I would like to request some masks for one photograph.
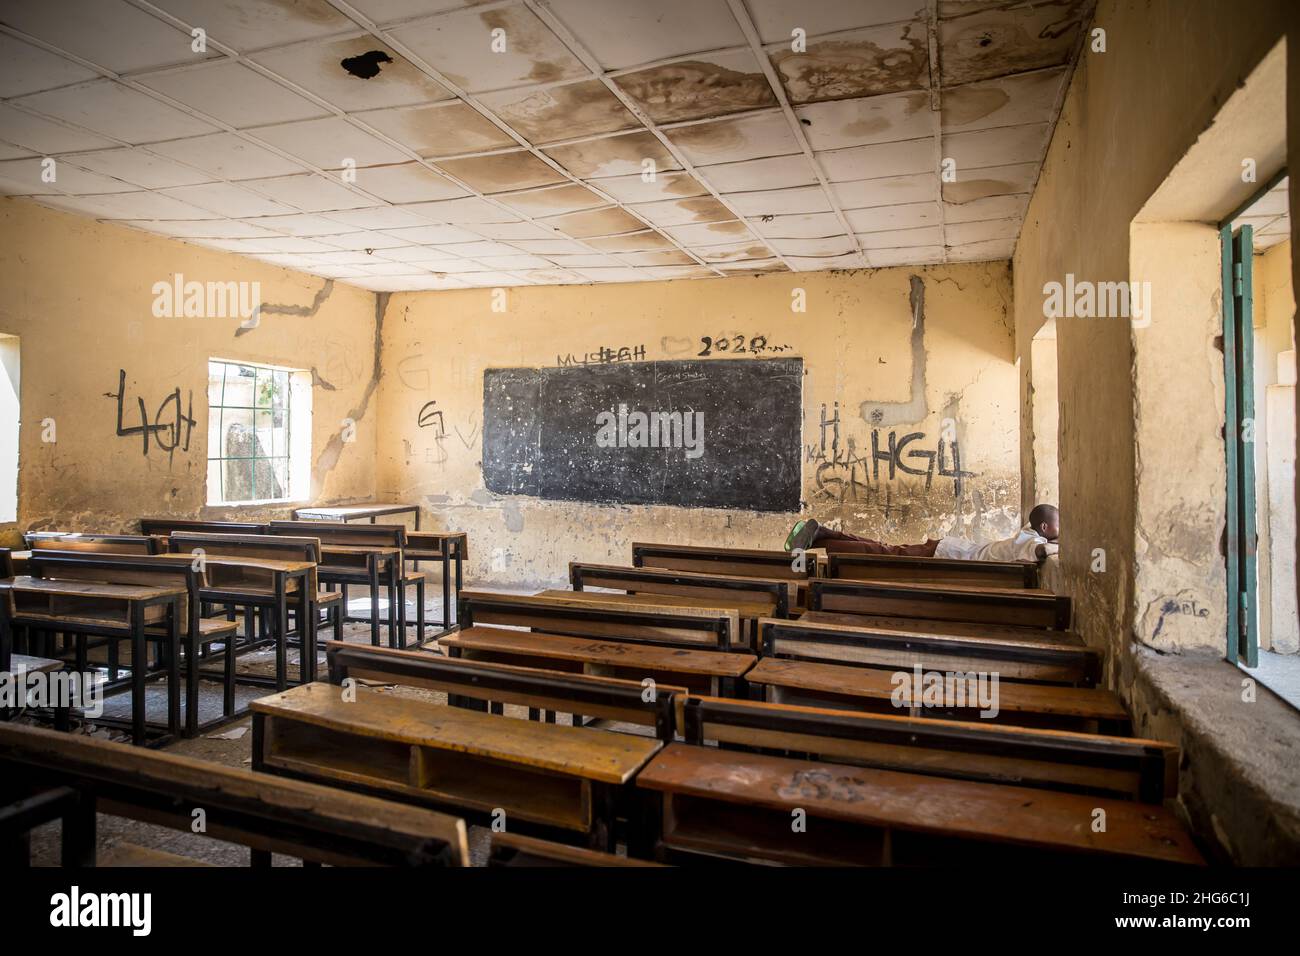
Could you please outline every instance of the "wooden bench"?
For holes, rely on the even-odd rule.
[[[959,622],[1009,625],[1064,630],[1070,626],[1070,598],[1041,590],[939,585],[914,585],[895,582],[880,582],[816,579],[809,583],[808,609],[858,614],[948,620]]]
[[[452,625],[451,614],[453,598],[451,566],[454,562],[454,593],[458,595],[463,585],[463,561],[468,558],[468,535],[464,532],[425,532],[417,531],[407,533],[407,545],[403,556],[418,570],[421,561],[436,561],[442,564],[441,580],[443,603],[443,617],[441,623],[444,630]]]
[[[795,555],[782,550],[739,549],[633,542],[632,547],[632,562],[636,568],[656,568],[732,576],[774,578],[804,580],[814,577],[816,573],[816,562],[808,559],[803,570],[795,570]]]
[[[692,696],[684,703],[683,736],[689,744],[709,742],[863,766],[1128,799],[1159,805],[1177,795],[1179,748],[1158,740],[1000,725],[974,717],[959,722],[918,719],[904,710],[888,714],[868,714],[818,707],[720,699]]]
[[[466,826],[460,819],[424,809],[295,780],[286,780],[179,755],[148,751],[24,726],[0,725],[0,776],[7,806],[0,808],[0,842],[7,865],[29,865],[29,829],[54,819],[62,819],[62,863],[66,866],[104,865],[97,857],[96,812],[192,833],[197,809],[203,810],[207,837],[248,847],[253,865],[270,865],[272,852],[330,865],[469,866]]]
[[[1037,684],[998,680],[997,716],[983,717],[981,705],[971,695],[959,706],[931,705],[896,706],[900,672],[911,686],[913,672],[906,668],[880,668],[765,657],[745,675],[746,683],[772,703],[804,705],[876,713],[908,713],[921,718],[945,720],[980,720],[996,724],[1122,735],[1130,733],[1131,721],[1118,696],[1103,688]]]
[[[184,584],[159,586],[78,580],[48,580],[40,577],[20,576],[0,582],[0,658],[11,657],[15,627],[28,632],[54,632],[75,634],[79,640],[91,636],[130,641],[132,654],[132,714],[130,724],[134,744],[144,744],[147,739],[146,708],[146,647],[149,640],[162,640],[167,664],[168,696],[167,735],[174,736],[180,732],[180,639],[189,591]],[[163,634],[151,634],[149,629],[162,626]]]
[[[1134,862],[1204,864],[1200,853],[1173,814],[1162,807],[1125,800],[791,758],[673,742],[656,755],[637,776],[637,787],[650,797],[643,819],[654,826],[658,858],[672,861],[700,857],[801,865],[965,864],[970,866],[1056,864],[1091,859]],[[1094,830],[1098,809],[1105,813],[1105,831]]]
[[[469,704],[501,714],[504,703],[527,707],[530,719],[554,722],[556,713],[566,713],[653,728],[658,739],[672,741],[677,724],[675,713],[686,692],[684,688],[656,685],[652,695],[638,682],[439,656],[424,652],[351,645],[331,641],[326,648],[330,683],[338,685],[347,679],[379,681],[445,692],[451,705]]]
[[[647,594],[693,599],[700,605],[736,609],[749,631],[739,643],[747,649],[755,647],[754,623],[760,617],[788,618],[797,605],[797,583],[787,578],[741,577],[663,569],[630,568],[570,561],[569,574],[571,587],[576,593],[588,588],[605,588],[637,595]]]
[[[157,555],[165,550],[165,539],[154,535],[126,535],[86,534],[66,532],[30,532],[23,535],[25,546],[30,550],[34,549],[119,554]]]
[[[175,531],[186,531],[200,533],[256,534],[265,534],[267,527],[266,523],[252,522],[186,519],[162,518],[140,518],[141,534],[156,536],[167,537]]]
[[[1039,682],[1088,687],[1096,686],[1101,674],[1100,653],[1081,644],[1042,641],[1002,635],[931,633],[848,623],[852,616],[846,615],[833,622],[809,619],[812,614],[798,621],[766,619],[759,622],[760,650],[764,656],[907,670],[919,664],[924,670],[975,670],[998,671],[1001,680]]]
[[[236,623],[202,617],[201,607],[207,583],[206,572],[193,567],[192,562],[165,555],[120,555],[103,553],[34,550],[29,563],[34,576],[49,580],[98,582],[155,587],[182,586],[185,590],[185,600],[181,603],[180,638],[185,657],[184,733],[191,737],[236,715],[234,700],[234,665],[228,662],[223,677],[223,716],[205,723],[198,720],[199,653],[213,643],[222,642],[228,647],[233,643],[237,628]],[[87,672],[87,634],[79,634],[76,639],[75,666],[78,672]],[[117,639],[109,639],[108,644],[109,689],[113,686],[120,663],[117,654]],[[167,634],[161,623],[146,624],[145,639],[155,643],[165,641]],[[147,658],[136,656],[132,647],[131,668],[133,683],[138,671],[148,672]]]
[[[8,660],[0,660],[0,672],[11,674],[16,679],[25,679],[25,674],[56,674],[63,670],[64,662],[60,660],[10,652]],[[71,725],[71,701],[49,700],[56,730],[67,731]],[[7,704],[0,712],[7,716],[11,711]],[[25,702],[14,709],[26,707]]]
[[[271,521],[269,533],[275,535],[313,537],[321,542],[322,563],[318,570],[320,581],[330,587],[339,586],[343,592],[343,620],[351,620],[347,614],[347,591],[349,584],[366,586],[370,595],[371,644],[377,647],[380,642],[379,611],[380,587],[385,588],[388,607],[389,644],[395,647],[405,647],[406,609],[405,593],[408,586],[415,585],[417,592],[417,645],[423,643],[425,626],[424,598],[425,584],[423,575],[405,570],[403,555],[407,532],[403,525],[375,524],[349,524],[331,521]]]
[[[825,577],[833,579],[891,581],[914,584],[943,584],[992,588],[1035,589],[1039,587],[1039,568],[1036,562],[967,560],[912,556],[836,553],[827,554]]]
[[[554,842],[507,832],[492,833],[488,867],[657,867],[661,865],[647,860],[642,860]]]
[[[585,839],[591,846],[612,848],[618,792],[663,744],[655,739],[586,728],[526,721],[356,688],[354,700],[346,701],[337,687],[316,682],[254,702],[253,768],[456,810],[485,823],[504,811],[507,830],[537,829],[538,835]]]

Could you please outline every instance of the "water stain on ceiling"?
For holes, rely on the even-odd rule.
[[[745,72],[700,59],[667,64],[619,76],[615,81],[619,87],[632,97],[654,122],[661,123],[689,120],[776,105],[775,95],[761,71]]]
[[[527,151],[519,150],[511,152],[465,159],[445,160],[438,164],[442,169],[483,193],[494,193],[559,183],[565,180],[559,173]]]
[[[655,170],[673,170],[681,167],[658,138],[648,131],[619,135],[587,142],[546,148],[544,152],[575,176],[586,178],[599,178],[642,173],[645,161],[650,160]]]
[[[923,88],[928,85],[928,41],[925,25],[918,21],[904,25],[901,29],[881,28],[846,35],[841,39],[810,41],[805,53],[786,51],[772,55],[791,103],[797,104],[883,94]]]

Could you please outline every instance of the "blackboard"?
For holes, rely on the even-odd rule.
[[[532,496],[553,500],[791,512],[800,510],[803,359],[777,359],[670,361],[542,368],[487,369],[484,376],[483,472],[487,489],[498,494]],[[636,440],[634,412],[702,416],[697,458],[684,447],[630,447]],[[618,419],[621,406],[629,422],[624,447],[603,447],[598,441],[599,426]],[[605,430],[602,440],[608,443],[612,430]]]

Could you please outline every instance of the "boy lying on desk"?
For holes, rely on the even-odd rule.
[[[829,553],[847,553],[931,557],[971,560],[998,561],[1040,561],[1059,551],[1059,511],[1054,505],[1038,504],[1030,512],[1028,523],[1013,537],[982,544],[959,537],[928,539],[924,544],[894,545],[822,527],[816,519],[799,520],[793,527],[785,542],[785,550],[823,548]]]

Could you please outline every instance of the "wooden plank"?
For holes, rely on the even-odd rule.
[[[878,582],[817,579],[809,583],[809,609],[887,616],[929,618],[967,622],[1027,626],[1062,630],[1069,626],[1070,603],[1068,598],[1037,589],[984,588],[943,585],[913,585],[897,582]]]
[[[663,749],[638,775],[637,787],[724,804],[738,817],[749,809],[776,811],[770,815],[772,835],[788,833],[791,811],[802,808],[810,818],[809,831],[816,831],[816,820],[840,821],[862,827],[1004,844],[1050,851],[1188,864],[1203,864],[1201,855],[1174,816],[1162,808],[1131,802],[1012,786],[929,777],[916,774],[791,759],[674,743]],[[1106,832],[1093,832],[1094,810],[1106,810]],[[736,848],[742,852],[762,852],[762,845]],[[672,847],[675,834],[671,829],[664,834],[665,843]]]
[[[323,520],[344,521],[350,518],[377,517],[394,514],[413,513],[418,512],[418,506],[398,503],[370,503],[341,506],[301,508],[294,511],[295,518],[310,520]]]
[[[678,594],[654,594],[646,593],[628,594],[597,591],[571,591],[560,589],[548,589],[537,592],[535,596],[561,598],[600,604],[617,604],[641,606],[702,608],[735,612],[743,619],[752,619],[771,616],[776,607],[775,602],[744,602]]]
[[[515,867],[538,866],[550,867],[565,866],[593,867],[659,867],[661,864],[568,845],[508,832],[494,832],[492,836],[489,866],[504,866]]]
[[[794,570],[794,555],[782,550],[721,548],[709,546],[690,546],[661,543],[633,542],[632,549],[634,566],[744,576],[755,574],[773,578],[802,579],[813,576],[817,562],[808,560],[803,571]]]
[[[515,719],[358,689],[355,702],[344,701],[337,687],[313,682],[250,703],[253,713],[279,717],[378,740],[467,754],[553,773],[615,784],[625,783],[661,745],[653,739]]]
[[[739,603],[754,604],[774,603],[776,611],[775,616],[786,616],[795,605],[797,596],[797,582],[779,578],[706,574],[673,570],[636,568],[580,562],[569,562],[570,584],[577,593],[589,588],[604,588],[637,593],[704,597],[715,601],[714,606],[731,607]]]
[[[758,659],[752,655],[734,652],[661,648],[648,645],[545,634],[538,634],[476,625],[439,638],[438,643],[446,648],[464,651],[490,652],[605,666],[628,671],[659,672],[733,678],[742,676]]]
[[[827,577],[834,579],[880,581],[896,581],[915,584],[934,584],[968,585],[997,588],[1038,588],[1038,566],[1036,562],[1010,562],[949,559],[930,557],[837,553],[829,553],[826,567]]]
[[[18,594],[83,597],[127,601],[148,600],[165,597],[187,595],[187,589],[183,586],[165,585],[151,586],[105,583],[96,581],[56,580],[20,576],[0,582],[0,589]]]
[[[979,624],[930,619],[851,614],[827,611],[807,611],[798,618],[801,623],[852,627],[881,632],[920,635],[947,635],[1081,647],[1085,644],[1078,635],[1069,630],[1055,630],[1011,625]]]

